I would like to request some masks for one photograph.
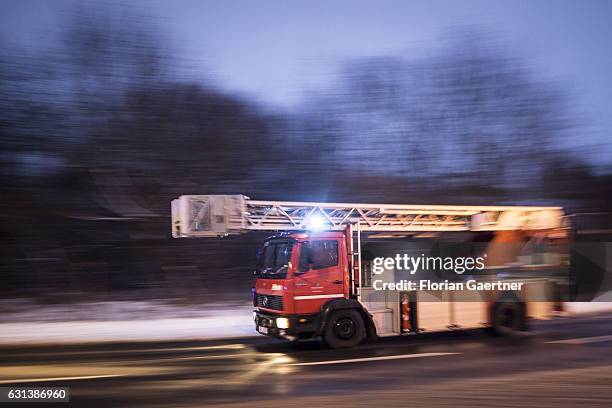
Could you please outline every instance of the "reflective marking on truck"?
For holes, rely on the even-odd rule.
[[[316,299],[333,298],[337,298],[344,297],[344,294],[330,294],[328,295],[314,295],[296,296],[295,295],[294,300],[299,300]]]

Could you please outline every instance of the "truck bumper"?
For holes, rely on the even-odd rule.
[[[301,339],[312,338],[318,335],[320,324],[318,315],[297,315],[275,314],[258,310],[254,310],[254,321],[256,330],[261,334],[272,337],[294,341]],[[277,327],[277,318],[284,318],[288,319],[289,324],[287,328],[281,328]]]

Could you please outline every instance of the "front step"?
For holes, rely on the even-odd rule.
[[[397,335],[397,333],[393,331],[393,310],[389,308],[383,308],[385,309],[369,310],[368,311],[371,315],[376,327],[378,337],[381,337],[393,335]]]

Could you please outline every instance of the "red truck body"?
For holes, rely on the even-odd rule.
[[[396,334],[400,335],[421,333],[427,331],[453,330],[469,328],[493,328],[498,333],[505,334],[525,330],[527,318],[548,318],[554,310],[560,310],[558,299],[541,297],[539,302],[530,302],[522,294],[505,291],[493,293],[479,301],[458,301],[455,294],[427,291],[383,293],[384,301],[380,300],[381,291],[372,290],[371,280],[367,285],[365,277],[355,276],[354,254],[349,237],[352,232],[348,227],[346,232],[303,232],[287,233],[266,239],[261,253],[253,291],[255,311],[254,316],[256,329],[262,334],[294,341],[299,339],[322,337],[331,347],[352,347],[367,337]],[[524,293],[544,293],[550,289],[546,280],[531,279]],[[520,239],[521,235],[504,231],[494,235],[493,241],[507,241],[510,236]],[[543,268],[531,265],[532,270]]]

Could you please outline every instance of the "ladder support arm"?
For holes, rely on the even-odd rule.
[[[184,195],[172,201],[172,237],[210,237],[244,233],[250,231],[345,230],[347,225],[359,224],[361,231],[400,232],[489,231],[525,229],[534,230],[560,228],[564,226],[563,209],[558,207],[502,206],[468,206],[381,204],[262,201],[254,200],[242,195]]]

